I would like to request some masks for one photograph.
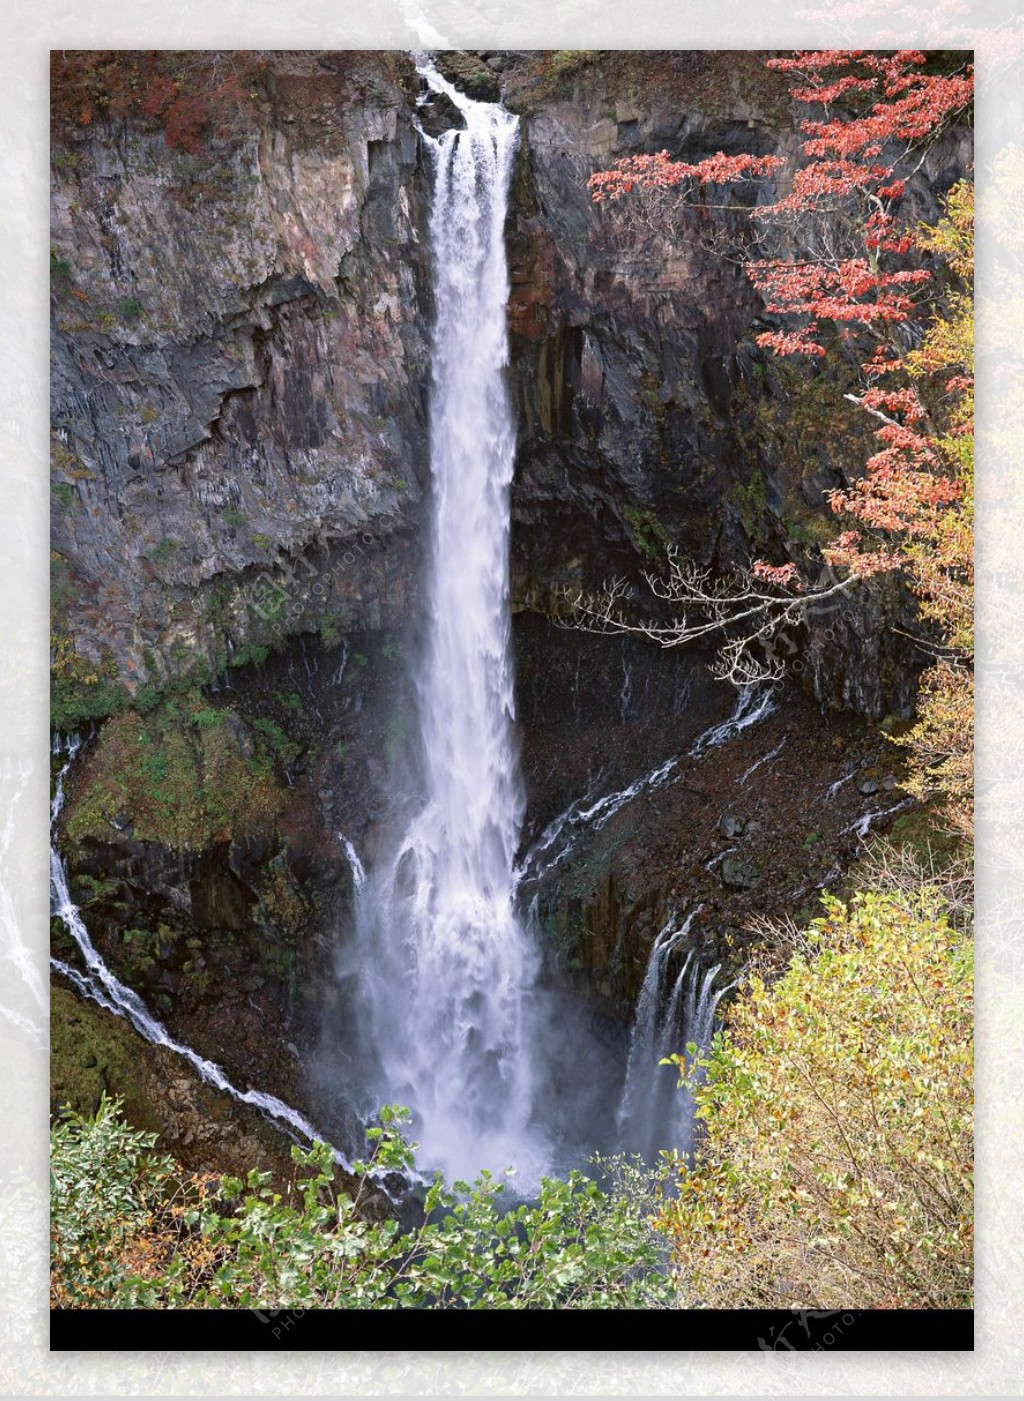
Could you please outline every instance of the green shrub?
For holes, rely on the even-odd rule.
[[[251,642],[244,644],[232,654],[228,664],[233,668],[240,668],[251,664],[262,665],[269,655],[269,648],[259,644]]]
[[[149,560],[158,566],[166,565],[178,547],[179,542],[171,537],[164,537],[145,553]]]
[[[62,733],[73,733],[84,723],[101,719],[124,709],[128,699],[127,691],[119,679],[112,655],[108,653],[102,662],[95,663],[79,655],[70,636],[61,630],[59,620],[55,619],[51,636],[51,682],[50,686],[51,726]],[[59,578],[68,576],[57,573]]]
[[[786,972],[772,985],[755,975],[727,1015],[726,1029],[702,1064],[708,1079],[692,1087],[705,1135],[694,1170],[682,1176],[678,1198],[666,1207],[660,1224],[671,1238],[683,1305],[750,1307],[970,1308],[972,1279],[972,959],[970,941],[950,926],[934,889],[860,891],[848,905],[826,896],[824,913],[801,938],[790,928],[785,937],[801,939]]]
[[[56,291],[71,281],[73,274],[71,263],[65,258],[59,256],[52,248],[50,254],[50,271],[51,283]]]
[[[154,1250],[159,1254],[158,1238],[152,1229],[154,1209],[166,1197],[175,1167],[170,1158],[151,1155],[157,1135],[132,1129],[120,1115],[120,1103],[103,1096],[94,1118],[69,1113],[56,1123],[51,1133],[51,1301],[58,1307],[121,1307],[151,1306],[157,1302],[157,1291],[146,1278]]]
[[[342,619],[339,614],[327,613],[322,619],[319,625],[319,632],[320,640],[324,648],[330,649],[338,645],[344,635]]]
[[[272,1190],[269,1174],[253,1170],[245,1178],[182,1181],[170,1159],[149,1157],[154,1137],[127,1128],[107,1099],[93,1120],[72,1116],[53,1129],[53,1299],[61,1303],[161,1306],[295,1308],[652,1308],[672,1305],[672,1287],[660,1264],[661,1246],[651,1227],[655,1185],[649,1173],[622,1164],[606,1165],[605,1187],[579,1173],[543,1181],[534,1200],[506,1206],[506,1184],[484,1172],[473,1187],[461,1182],[449,1188],[438,1177],[423,1195],[423,1224],[403,1236],[395,1220],[371,1223],[361,1218],[375,1170],[404,1171],[413,1164],[412,1151],[398,1130],[407,1112],[384,1107],[380,1127],[368,1131],[374,1149],[369,1161],[355,1164],[352,1193],[337,1193],[331,1150],[321,1144],[291,1153],[301,1176],[291,1202]]]

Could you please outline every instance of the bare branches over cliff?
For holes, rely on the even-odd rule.
[[[839,581],[827,568],[816,584],[805,585],[792,564],[776,568],[761,562],[724,578],[686,558],[674,547],[668,548],[666,573],[645,572],[644,578],[654,597],[667,607],[659,610],[660,616],[645,616],[634,606],[634,589],[625,579],[610,580],[599,594],[564,589],[558,597],[564,611],[557,621],[593,633],[638,635],[667,648],[708,640],[718,645],[718,658],[712,669],[716,675],[737,685],[780,680],[798,647],[794,635],[811,617],[831,610],[861,576],[854,573]]]

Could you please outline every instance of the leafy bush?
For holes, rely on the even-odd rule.
[[[172,1159],[151,1154],[157,1135],[132,1129],[119,1114],[120,1103],[103,1096],[97,1114],[89,1120],[70,1113],[56,1123],[51,1133],[51,1301],[55,1306],[74,1307],[98,1306],[127,1307],[153,1304],[157,1296],[146,1278],[163,1265],[166,1243],[154,1225],[157,1210],[169,1195],[174,1169]]]
[[[124,709],[127,702],[127,694],[117,675],[116,664],[109,652],[100,663],[78,655],[70,636],[62,630],[61,621],[55,616],[51,633],[51,724],[59,733],[73,733],[84,723],[100,719]],[[52,587],[59,589],[69,576],[59,561],[57,568],[51,572]],[[55,606],[51,611],[55,615],[59,611]]]
[[[60,256],[55,250],[51,249],[50,256],[50,271],[51,283],[56,291],[72,281],[73,271],[71,264],[67,259]]]
[[[230,658],[228,664],[233,668],[239,668],[249,665],[262,665],[269,655],[269,648],[253,642],[247,642],[237,649]]]
[[[772,986],[754,975],[702,1066],[708,1078],[692,1088],[705,1136],[694,1171],[682,1175],[678,1198],[666,1206],[659,1223],[671,1238],[682,1304],[736,1307],[968,1307],[972,1288],[972,959],[970,942],[949,925],[933,889],[859,892],[848,906],[826,897],[824,917],[813,922],[784,975]]]
[[[163,537],[146,552],[146,556],[157,566],[161,566],[169,562],[177,549],[179,542],[171,537]]]
[[[129,1128],[106,1098],[92,1121],[71,1115],[53,1129],[52,1299],[64,1304],[289,1308],[466,1308],[664,1307],[672,1304],[672,1287],[660,1263],[662,1247],[652,1230],[652,1176],[622,1163],[609,1166],[606,1188],[575,1171],[565,1180],[543,1180],[536,1200],[505,1206],[506,1185],[485,1173],[472,1188],[462,1182],[449,1189],[438,1179],[425,1191],[422,1225],[402,1235],[395,1220],[368,1222],[362,1218],[375,1170],[400,1171],[413,1166],[413,1151],[397,1131],[407,1111],[384,1108],[380,1127],[369,1131],[375,1147],[371,1161],[355,1165],[354,1195],[335,1194],[332,1154],[324,1145],[291,1153],[302,1175],[294,1205],[272,1190],[269,1174],[251,1171],[246,1179],[179,1178],[170,1159],[149,1156],[154,1137]]]

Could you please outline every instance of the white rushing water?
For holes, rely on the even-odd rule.
[[[874,809],[864,814],[852,823],[842,829],[843,835],[854,831],[858,837],[864,838],[875,824],[904,810],[913,805],[914,801],[913,797],[908,797],[885,809]]]
[[[172,1037],[162,1023],[151,1014],[140,996],[114,976],[94,944],[69,891],[66,869],[56,847],[56,825],[64,804],[66,774],[80,747],[77,736],[63,746],[55,739],[54,754],[67,756],[58,774],[50,811],[51,836],[50,865],[51,913],[60,919],[75,942],[85,966],[84,972],[53,956],[50,964],[82,994],[106,1009],[126,1018],[146,1041],[168,1049],[189,1064],[202,1081],[261,1112],[268,1119],[308,1143],[329,1141],[307,1118],[275,1096],[255,1089],[240,1090],[217,1064],[205,1058]],[[339,1150],[333,1149],[336,1162],[349,1169],[349,1162]]]
[[[756,771],[779,756],[788,741],[789,736],[785,735],[778,744],[765,754],[753,762],[744,772],[738,781],[740,785],[744,785],[752,775]]]
[[[508,584],[509,495],[514,463],[514,429],[506,390],[508,274],[504,235],[509,185],[518,136],[518,119],[498,106],[464,97],[425,60],[418,67],[433,93],[444,93],[459,111],[465,127],[424,139],[434,167],[430,224],[436,309],[430,402],[432,529],[428,630],[416,685],[424,799],[396,845],[376,862],[359,905],[362,995],[369,1015],[368,1032],[381,1063],[377,1094],[411,1106],[423,1163],[459,1178],[512,1164],[528,1178],[544,1165],[544,1148],[530,1136],[533,1078],[525,1000],[539,968],[535,948],[515,912],[513,868],[523,809],[515,743]]]
[[[679,768],[679,758],[673,755],[623,789],[595,798],[590,794],[576,800],[550,822],[526,852],[516,870],[516,883],[540,881],[567,860],[582,837],[599,831],[625,806],[641,795],[650,793],[673,781]],[[727,719],[699,734],[688,752],[689,757],[702,757],[710,750],[726,743],[747,728],[774,713],[779,704],[771,687],[759,690],[751,685],[739,689],[733,712]],[[765,758],[774,757],[780,747]]]
[[[779,703],[773,687],[769,686],[760,689],[753,685],[745,685],[739,689],[735,708],[727,719],[703,732],[692,745],[689,754],[694,757],[701,757],[709,750],[727,742],[743,731],[774,713],[778,708]]]
[[[695,908],[680,925],[672,916],[654,940],[636,1009],[618,1121],[619,1139],[624,1150],[640,1153],[647,1161],[654,1161],[663,1148],[689,1154],[693,1148],[695,1127],[693,1102],[688,1088],[678,1089],[678,1068],[659,1064],[663,1058],[683,1053],[688,1043],[694,1043],[702,1053],[708,1050],[715,1030],[717,1005],[728,987],[714,988],[720,965],[704,968],[691,946],[673,979],[670,967],[686,943],[693,920],[701,907]]]

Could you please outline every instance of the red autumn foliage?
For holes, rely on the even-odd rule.
[[[174,98],[176,91],[175,83],[168,77],[157,75],[150,83],[141,101],[141,110],[147,116],[157,116],[162,114]]]
[[[823,355],[822,328],[825,323],[876,334],[911,316],[915,290],[930,278],[926,269],[893,265],[893,260],[913,251],[913,231],[901,222],[899,206],[906,191],[905,177],[911,154],[971,103],[974,77],[970,65],[951,75],[928,73],[925,54],[910,49],[884,54],[861,51],[827,50],[768,60],[769,67],[799,78],[789,93],[795,102],[823,110],[801,121],[803,165],[794,173],[789,189],[749,212],[760,225],[841,216],[848,222],[849,256],[777,257],[750,261],[747,271],[770,313],[800,319],[795,327],[762,333],[758,343],[779,353]],[[620,160],[611,170],[594,174],[589,183],[593,198],[600,203],[640,188],[679,188],[699,202],[706,186],[777,176],[785,164],[781,157],[715,154],[696,163],[674,161],[663,153]],[[832,108],[842,98],[843,111]]]
[[[267,70],[267,57],[260,52],[92,51],[60,50],[51,54],[51,102],[55,134],[66,125],[89,125],[98,120],[122,120],[128,118],[163,130],[168,146],[197,155],[209,142],[230,142],[259,124],[258,95]]]
[[[889,54],[827,50],[770,60],[768,66],[800,78],[789,92],[794,101],[821,109],[800,122],[802,163],[774,200],[748,209],[752,229],[786,255],[749,259],[745,270],[770,312],[788,323],[758,336],[758,343],[777,354],[825,356],[826,327],[856,350],[864,389],[854,399],[877,420],[878,451],[868,459],[864,476],[846,491],[832,493],[830,507],[858,524],[841,532],[824,551],[829,562],[862,578],[886,571],[901,570],[918,597],[921,619],[931,631],[922,641],[938,659],[924,677],[916,727],[899,742],[911,751],[910,791],[920,799],[943,796],[945,817],[955,832],[971,834],[971,746],[973,449],[973,322],[970,293],[973,266],[973,187],[964,181],[948,194],[944,219],[930,231],[911,226],[903,211],[908,179],[929,141],[970,106],[973,90],[972,66],[948,75],[931,72],[924,53],[908,49]],[[676,189],[698,205],[706,202],[705,185],[776,177],[782,166],[769,157],[715,155],[694,164],[674,162],[665,154],[631,158],[591,179],[592,196],[599,203],[639,188]],[[923,254],[937,255],[953,280],[941,311],[938,299],[925,300],[933,274],[923,263]],[[794,565],[773,566],[757,561],[754,577],[788,588],[799,588]],[[919,348],[909,353],[896,329],[914,317],[926,326]]]
[[[168,147],[183,149],[194,154],[202,150],[202,136],[210,114],[209,106],[205,98],[184,95],[175,99],[164,114],[164,131]]]
[[[801,591],[803,587],[796,564],[790,562],[780,566],[773,566],[763,560],[756,560],[751,571],[755,579],[782,587],[791,588],[797,591]]]
[[[671,160],[666,150],[654,155],[639,155],[619,160],[612,169],[594,174],[588,182],[594,201],[598,203],[629,193],[639,186],[668,189],[692,179],[701,184],[721,184],[773,175],[786,163],[782,157],[744,155],[730,156],[719,153],[695,165]]]

